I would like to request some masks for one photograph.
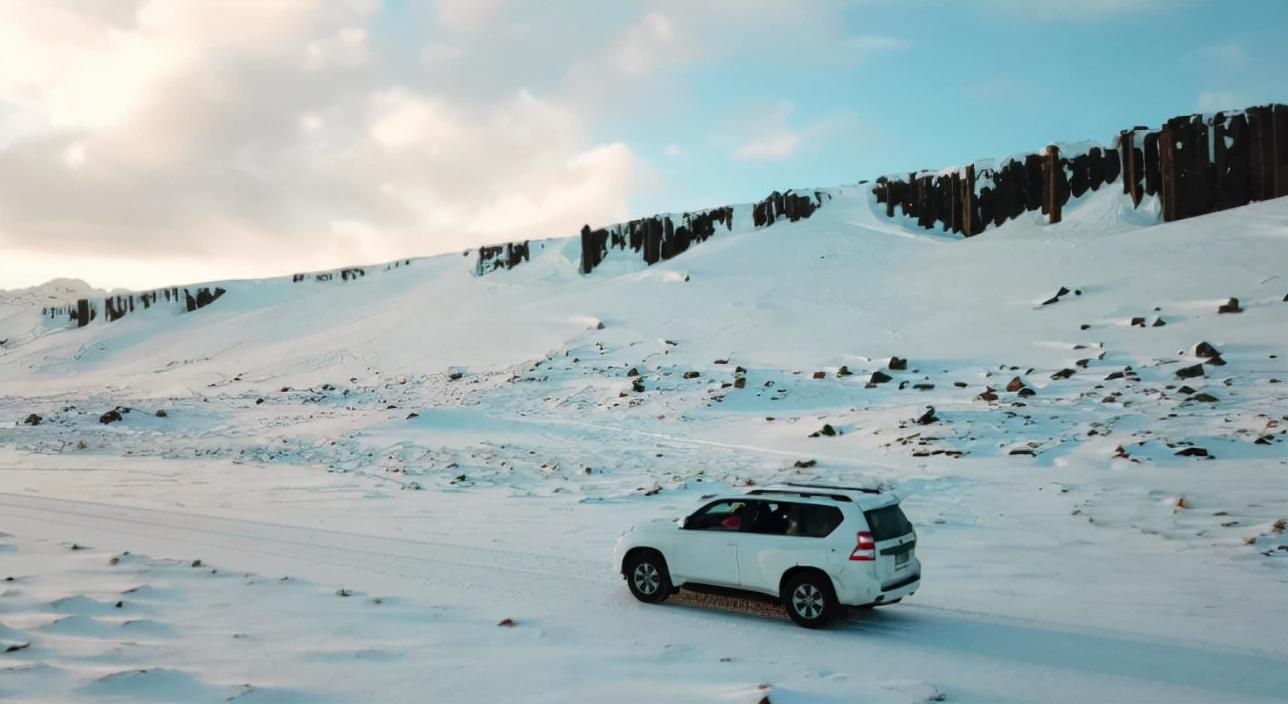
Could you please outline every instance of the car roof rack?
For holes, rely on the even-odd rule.
[[[880,489],[865,487],[856,487],[820,484],[789,482],[783,482],[784,486],[812,489],[824,489],[833,490],[852,491],[870,494],[878,494],[882,493]]]
[[[850,497],[843,494],[839,494],[804,490],[797,490],[793,487],[778,488],[768,487],[769,488],[756,489],[746,492],[747,495],[778,495],[799,496],[805,498],[815,497],[828,498],[838,501],[847,502],[853,501]]]

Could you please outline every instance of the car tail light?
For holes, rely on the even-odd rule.
[[[849,559],[853,561],[874,561],[876,556],[876,548],[873,536],[870,532],[862,531],[857,534],[857,544]]]

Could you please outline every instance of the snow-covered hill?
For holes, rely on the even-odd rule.
[[[16,534],[12,555],[48,553],[41,539],[190,560],[198,552],[227,571],[300,575],[318,584],[399,598],[398,608],[422,615],[429,645],[348,626],[353,615],[312,597],[281,617],[256,611],[253,619],[280,658],[272,672],[254,667],[254,698],[411,701],[428,692],[448,701],[759,701],[768,682],[773,701],[1001,701],[1276,701],[1288,687],[1288,537],[1288,198],[1166,224],[1112,187],[1072,200],[1055,226],[1034,212],[974,238],[935,234],[884,215],[866,187],[837,188],[809,219],[754,228],[750,206],[736,207],[732,227],[653,267],[620,250],[583,276],[577,239],[532,241],[528,262],[479,277],[474,257],[454,254],[365,269],[363,276],[219,282],[220,299],[191,313],[160,306],[78,328],[41,324],[42,291],[0,293],[0,478],[0,530]],[[927,576],[916,598],[817,636],[760,616],[681,606],[649,609],[632,601],[607,563],[611,540],[632,520],[680,513],[707,492],[786,478],[878,483],[906,494]],[[37,598],[14,602],[26,655],[0,656],[58,673],[8,687],[22,701],[93,699],[124,680],[93,684],[117,669],[160,673],[139,679],[217,699],[233,691],[239,671],[201,639],[221,623],[157,604],[157,613],[185,626],[174,651],[89,648],[69,634],[42,635],[55,591],[106,599],[122,582],[50,562]],[[164,574],[165,586],[212,605],[234,597]],[[310,619],[334,641],[303,649],[297,619]],[[485,660],[507,677],[481,680],[460,665]],[[492,623],[510,615],[520,624],[500,637]],[[1233,297],[1240,312],[1218,312]]]

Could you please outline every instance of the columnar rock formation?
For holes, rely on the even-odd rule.
[[[1064,204],[1116,181],[1137,207],[1145,195],[1158,196],[1164,221],[1172,221],[1288,194],[1288,105],[1274,104],[1244,110],[1172,118],[1156,131],[1141,126],[1120,132],[1108,145],[1068,151],[1051,144],[1044,151],[1006,160],[999,166],[977,163],[936,173],[920,172],[878,179],[873,189],[878,202],[885,204],[887,217],[894,217],[897,209],[926,229],[938,228],[971,236],[1028,212],[1040,211],[1052,222],[1059,222]]]

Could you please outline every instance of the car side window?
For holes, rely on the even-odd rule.
[[[685,523],[685,528],[691,530],[709,530],[734,532],[743,530],[744,526],[751,521],[751,511],[747,501],[735,500],[726,500],[711,504],[689,517]]]
[[[821,538],[829,535],[843,520],[843,515],[837,507],[791,502],[757,501],[750,532],[762,534]]]

